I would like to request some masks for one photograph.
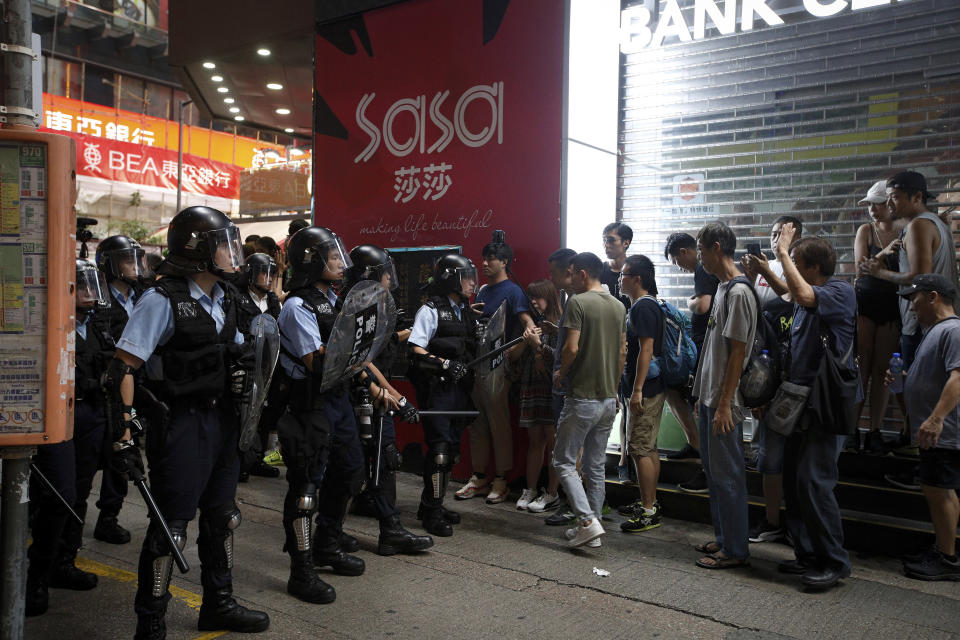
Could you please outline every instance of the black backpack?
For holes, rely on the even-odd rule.
[[[772,400],[782,381],[782,360],[780,350],[779,332],[769,321],[768,316],[764,314],[758,297],[751,282],[745,276],[741,275],[732,279],[727,291],[726,299],[729,299],[729,294],[735,284],[742,284],[748,287],[756,302],[757,314],[755,338],[746,355],[747,362],[740,379],[739,389],[746,408],[755,408],[764,406]],[[768,374],[760,390],[751,390],[746,383],[754,374],[757,367],[761,366],[758,362],[761,354],[765,349],[769,354]],[[729,318],[729,305],[727,310]]]

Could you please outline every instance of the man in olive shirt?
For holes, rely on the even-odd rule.
[[[572,288],[577,293],[567,304],[563,324],[567,334],[562,348],[560,368],[554,373],[554,386],[559,388],[566,382],[567,393],[557,427],[557,438],[554,450],[554,464],[565,490],[570,506],[579,519],[579,524],[565,533],[571,547],[600,546],[598,538],[604,534],[600,519],[605,492],[604,460],[609,433],[616,415],[617,384],[624,367],[626,349],[625,310],[622,304],[607,292],[599,280],[605,265],[593,253],[580,253],[573,260]],[[583,448],[582,463],[583,485],[576,469],[577,455]]]

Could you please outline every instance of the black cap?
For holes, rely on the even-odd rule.
[[[927,183],[925,177],[921,173],[913,171],[903,171],[890,178],[887,182],[887,188],[897,189],[909,192],[921,192],[925,198],[933,198],[933,196],[927,189]]]
[[[904,287],[900,295],[905,298],[909,298],[918,291],[936,292],[945,298],[952,300],[956,297],[956,285],[948,278],[940,274],[934,274],[922,274],[915,276],[910,287]]]

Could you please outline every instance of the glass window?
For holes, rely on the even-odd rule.
[[[116,107],[116,75],[112,72],[87,64],[85,68],[85,73],[83,95],[83,100],[95,104],[110,107]]]
[[[145,82],[140,79],[127,76],[119,76],[120,83],[119,88],[120,97],[118,105],[120,109],[141,114],[145,112]]]
[[[44,91],[53,95],[76,99],[80,99],[81,89],[81,69],[80,64],[44,56],[45,67],[44,72]]]
[[[176,119],[176,115],[171,108],[172,94],[172,88],[154,83],[146,82],[145,92],[146,115],[160,118],[171,119]]]

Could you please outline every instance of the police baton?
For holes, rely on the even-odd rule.
[[[479,416],[479,411],[453,410],[448,411],[444,410],[422,410],[417,412],[419,416],[438,416],[461,417],[475,417]]]
[[[380,468],[382,457],[383,427],[383,412],[378,410],[376,416],[378,421],[377,434],[377,441],[374,459],[374,466],[373,485],[379,488]],[[392,410],[388,414],[393,415]]]
[[[76,513],[72,507],[59,492],[50,481],[32,461],[30,467],[32,473],[36,475],[38,479],[61,503],[67,510],[70,515],[83,527],[84,522],[83,519]]]
[[[521,336],[512,340],[501,346],[465,364],[465,368],[470,368],[486,359],[493,357],[505,351],[515,345],[523,341],[523,337]]]

